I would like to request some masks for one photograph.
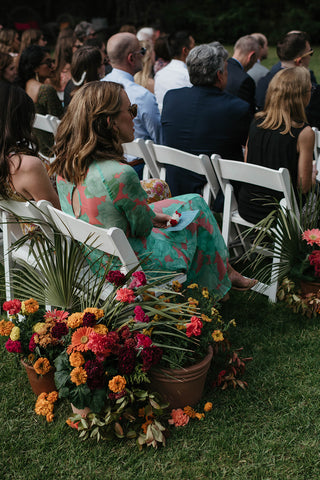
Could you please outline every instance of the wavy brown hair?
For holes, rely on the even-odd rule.
[[[267,92],[264,110],[256,114],[256,118],[261,118],[264,120],[259,124],[259,128],[275,130],[283,127],[282,134],[291,133],[292,122],[294,121],[298,123],[307,122],[305,110],[307,96],[310,91],[311,86],[310,73],[305,67],[300,67],[286,68],[281,70],[274,76],[269,85]]]
[[[32,127],[35,113],[34,104],[30,97],[26,94],[24,90],[9,83],[0,81],[0,109],[1,113],[0,118],[0,195],[8,199],[8,194],[6,186],[11,183],[10,164],[10,156],[13,154],[18,154],[20,158],[18,168],[20,167],[22,154],[26,154],[36,156],[38,153],[37,144],[32,132]]]
[[[121,108],[121,93],[123,86],[114,82],[94,81],[86,84],[75,93],[57,130],[55,151],[56,157],[50,168],[50,174],[58,174],[63,178],[77,185],[83,181],[87,173],[88,167],[96,160],[104,160],[113,159],[123,161],[123,151],[119,136],[113,127],[115,118]]]

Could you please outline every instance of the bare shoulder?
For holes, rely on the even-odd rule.
[[[20,157],[21,159],[20,169],[24,172],[28,172],[32,171],[37,170],[37,171],[42,170],[45,168],[43,163],[39,157],[35,156],[22,154]],[[15,157],[14,162],[18,161],[18,157],[16,154]]]
[[[304,128],[303,129],[300,133],[298,138],[301,139],[299,138],[306,140],[313,140],[314,142],[315,134],[313,130],[312,129],[309,125]]]

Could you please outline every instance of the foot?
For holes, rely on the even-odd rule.
[[[243,291],[251,289],[253,286],[257,284],[257,280],[246,277],[242,275],[231,267],[232,266],[229,266],[228,271],[228,275],[231,282],[232,286],[233,289]]]

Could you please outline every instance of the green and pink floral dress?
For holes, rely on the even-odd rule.
[[[227,266],[228,251],[215,219],[203,198],[196,194],[189,194],[164,200],[148,205],[146,199],[147,195],[141,186],[138,176],[132,167],[112,160],[93,162],[89,168],[85,180],[74,193],[79,196],[80,208],[79,218],[91,224],[107,228],[114,227],[119,227],[125,232],[137,256],[141,259],[149,255],[148,262],[142,266],[146,273],[154,271],[169,271],[186,272],[189,284],[194,282],[206,287],[220,299],[227,293],[231,286],[226,270]],[[189,210],[200,210],[193,221],[184,230],[167,232],[166,229],[153,228],[152,219],[156,213],[163,213],[171,215],[176,211],[181,212]],[[57,186],[62,210],[74,217],[71,201],[75,185],[57,176]]]

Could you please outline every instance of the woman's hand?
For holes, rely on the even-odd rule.
[[[157,213],[155,217],[152,218],[152,220],[154,227],[161,228],[167,228],[167,223],[171,218],[171,216],[166,214],[161,213]]]

